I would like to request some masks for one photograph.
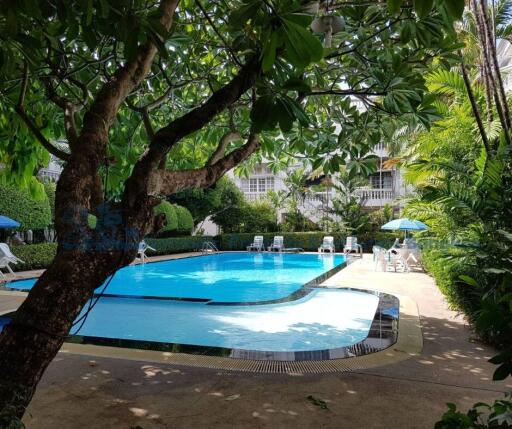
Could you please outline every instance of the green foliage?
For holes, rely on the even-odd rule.
[[[148,255],[155,254],[162,255],[187,252],[199,251],[205,241],[211,241],[215,242],[215,238],[207,236],[188,236],[184,237],[154,238],[147,238],[145,243],[157,250],[155,251],[148,250]]]
[[[317,251],[318,247],[322,244],[323,237],[330,235],[334,237],[335,245],[338,252],[342,250],[346,240],[346,235],[337,233],[319,232],[292,232],[264,233],[255,231],[251,233],[221,234],[218,238],[220,249],[229,251],[238,250],[245,250],[248,245],[252,243],[255,235],[263,235],[265,246],[269,246],[272,242],[275,235],[279,235],[284,237],[284,246],[290,248],[301,248],[307,251]],[[371,251],[372,246],[376,244],[385,247],[390,247],[396,235],[388,233],[380,233],[369,235],[358,235],[358,242],[363,245],[364,251]]]
[[[230,208],[216,214],[212,217],[213,221],[226,233],[239,232],[250,232],[254,231],[259,232],[270,232],[278,230],[277,219],[277,214],[275,208],[266,201],[260,201],[248,202],[244,201],[235,207]]]
[[[189,189],[179,193],[171,195],[168,199],[172,202],[187,208],[191,213],[196,225],[207,217],[241,205],[244,201],[244,197],[242,192],[238,188],[229,178],[223,176],[216,184],[209,188],[205,189]]]
[[[78,129],[91,103],[119,65],[133,59],[138,49],[150,40],[159,50],[150,75],[129,97],[130,105],[143,106],[169,94],[169,86],[173,86],[172,103],[163,103],[149,112],[155,130],[166,125],[169,117],[178,117],[201,103],[236,74],[242,64],[251,61],[263,71],[255,85],[256,100],[254,105],[250,93],[244,95],[234,112],[220,112],[215,122],[186,137],[170,151],[166,166],[171,169],[194,168],[204,165],[228,127],[234,126],[245,136],[249,129],[264,130],[260,155],[283,162],[292,159],[290,155],[300,153],[308,163],[327,172],[335,172],[345,163],[354,174],[369,168],[375,160],[367,154],[373,146],[390,135],[391,130],[416,121],[427,126],[434,116],[432,103],[426,95],[424,76],[426,66],[434,60],[448,68],[455,59],[453,53],[458,46],[452,29],[453,19],[460,16],[460,0],[415,2],[415,11],[396,0],[372,4],[339,4],[334,14],[344,19],[344,29],[333,36],[333,48],[323,49],[322,34],[314,34],[309,27],[315,16],[305,11],[300,0],[204,2],[203,11],[193,2],[180,2],[178,24],[167,32],[160,23],[157,3],[138,0],[69,1],[52,0],[43,2],[4,2],[0,8],[0,32],[4,37],[0,53],[0,81],[4,82],[0,110],[0,161],[4,166],[4,180],[26,187],[40,166],[47,164],[49,155],[38,143],[15,110],[20,97],[24,66],[28,66],[29,76],[24,105],[27,115],[51,143],[67,139],[63,111],[46,97],[43,82],[49,83],[57,96],[84,107],[75,114]],[[113,161],[101,171],[108,196],[118,198],[135,163],[147,147],[148,132],[141,124],[140,112],[130,109],[123,102],[109,136],[108,157]],[[352,93],[371,101],[369,111],[361,112],[354,105]],[[241,139],[230,145],[229,151],[243,144]],[[204,13],[212,20],[205,23]],[[393,15],[400,11],[399,19]]]
[[[512,261],[509,256],[512,252],[512,158],[500,123],[491,120],[492,112],[483,119],[488,139],[487,145],[483,144],[482,139],[476,128],[466,89],[457,74],[446,72],[431,73],[428,79],[430,87],[438,96],[436,103],[443,118],[433,124],[430,132],[419,133],[409,149],[406,178],[416,186],[416,196],[409,202],[404,214],[425,221],[430,227],[428,234],[432,242],[450,243],[443,252],[435,251],[425,251],[425,264],[452,303],[465,312],[478,335],[502,351],[490,361],[498,365],[493,379],[503,379],[512,374]],[[483,89],[476,85],[474,91],[480,110],[485,112]]]
[[[448,410],[442,417],[441,421],[437,422],[434,427],[436,429],[504,429],[512,427],[512,394],[506,394],[503,399],[496,400],[493,404],[477,403],[465,413],[458,411],[455,404],[452,403],[448,404]]]
[[[192,216],[188,209],[179,205],[171,203],[167,201],[163,201],[153,209],[154,215],[165,214],[166,224],[161,230],[157,232],[158,235],[163,237],[181,235],[191,235],[194,225]]]
[[[57,243],[40,243],[42,244],[37,244],[17,246],[12,246],[11,249],[14,255],[25,262],[21,263],[13,264],[11,266],[14,271],[22,271],[47,268],[51,263],[55,256],[57,251]]]
[[[0,186],[0,214],[11,218],[17,221],[22,225],[18,229],[22,231],[43,229],[52,223],[51,211],[48,199],[44,193],[41,200],[36,200],[25,190],[19,190],[9,186]]]
[[[153,212],[155,216],[161,214],[165,214],[166,224],[158,233],[163,233],[176,230],[178,227],[178,218],[175,206],[167,201],[162,201],[161,203],[154,207]]]
[[[45,192],[48,199],[49,204],[51,212],[51,217],[52,221],[54,220],[55,216],[55,203],[56,183],[54,182],[45,182],[43,183]]]
[[[190,235],[192,232],[194,225],[193,219],[191,214],[189,210],[184,207],[177,205],[174,206],[177,220],[177,225],[176,229],[178,233]]]

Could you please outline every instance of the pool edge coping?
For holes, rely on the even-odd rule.
[[[399,362],[420,354],[423,348],[423,341],[417,304],[409,296],[395,295],[400,301],[400,322],[396,342],[387,349],[359,356],[327,360],[285,361],[268,361],[179,353],[165,352],[117,347],[65,343],[60,350],[61,353],[77,354],[87,356],[150,362],[154,363],[165,364],[254,373],[313,374],[353,371],[377,367]],[[338,289],[347,289],[343,287]]]

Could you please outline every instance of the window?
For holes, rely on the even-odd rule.
[[[386,172],[376,173],[370,175],[370,184],[372,188],[379,189],[390,189],[394,186],[392,185],[393,181],[392,172],[388,171],[384,171]]]
[[[256,194],[254,193],[262,194],[266,194],[270,190],[274,189],[274,176],[269,176],[267,177],[262,177],[245,179],[241,179],[241,188],[242,192],[247,193]]]

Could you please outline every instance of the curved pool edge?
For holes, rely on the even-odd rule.
[[[98,294],[93,292],[93,297],[136,299],[163,300],[189,302],[202,302],[208,305],[233,306],[246,305],[262,305],[282,303],[294,301],[302,298],[310,293],[313,288],[320,287],[321,289],[323,283],[345,268],[353,261],[345,255],[340,253],[324,253],[320,255],[331,256],[344,256],[344,261],[303,284],[293,292],[280,298],[257,301],[216,301],[209,298],[178,297],[170,296],[147,295],[125,294],[102,292]],[[166,255],[156,260],[149,260],[146,262],[136,262],[129,265],[137,265],[152,264],[166,262],[173,260],[212,256],[218,254],[227,254],[234,253],[253,254],[256,252],[240,251],[217,251],[219,252],[207,254],[194,252],[182,254]],[[9,286],[17,282],[38,279],[42,273],[38,276],[31,276],[11,279],[6,282],[0,282],[0,295],[9,294],[20,296],[27,296],[31,289],[21,289]],[[300,252],[300,254],[313,255],[319,255],[319,252]],[[266,254],[273,254],[276,252],[260,252]],[[288,252],[283,252],[279,254],[288,254]]]
[[[150,362],[155,363],[245,372],[258,373],[306,374],[315,374],[352,371],[372,368],[395,363],[408,359],[421,353],[423,345],[419,314],[417,305],[409,296],[393,295],[400,301],[400,324],[395,343],[386,349],[358,356],[325,360],[285,361],[246,359],[182,353],[168,352],[86,344],[65,343],[59,352],[89,356]]]

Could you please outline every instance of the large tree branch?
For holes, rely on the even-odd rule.
[[[208,160],[206,165],[210,165],[214,164],[221,159],[224,155],[226,150],[229,143],[235,140],[242,138],[240,132],[230,131],[222,136],[217,147]]]
[[[218,160],[214,163],[198,169],[193,169],[173,171],[165,171],[159,170],[154,173],[152,179],[154,187],[154,192],[157,194],[169,195],[189,188],[202,188],[211,186],[228,171],[246,159],[258,149],[260,145],[259,134],[251,133],[246,143]]]
[[[84,117],[82,133],[81,137],[86,138],[91,134],[106,140],[108,136],[108,132],[115,118],[120,106],[133,89],[138,86],[147,75],[158,49],[153,43],[149,42],[141,47],[133,60],[129,61],[114,74],[108,83],[103,86],[89,110]],[[180,0],[162,0],[160,6],[160,10],[162,14],[161,23],[168,31],[171,26],[174,12]],[[98,136],[98,124],[101,128],[101,136]]]
[[[71,147],[73,147],[77,140],[78,136],[75,120],[75,113],[80,110],[81,106],[73,103],[63,97],[58,95],[49,78],[45,78],[41,80],[46,90],[47,97],[55,104],[62,109],[64,116],[64,126],[67,140]]]
[[[131,177],[127,181],[123,198],[123,205],[128,209],[140,206],[148,195],[153,193],[148,178],[153,171],[157,169],[162,160],[173,146],[184,137],[198,131],[206,125],[216,116],[239,99],[245,92],[255,84],[261,68],[258,60],[253,59],[242,67],[238,75],[233,78],[230,82],[212,94],[210,98],[201,105],[157,131],[146,152],[134,167]]]
[[[16,106],[15,110],[24,122],[29,129],[34,135],[41,145],[51,154],[62,160],[68,160],[70,156],[69,154],[61,150],[49,142],[44,136],[41,131],[29,117],[21,106]]]
[[[28,64],[25,62],[23,73],[19,98],[15,110],[38,141],[49,153],[63,160],[67,160],[69,158],[69,154],[61,150],[49,142],[36,125],[26,113],[23,106],[25,99],[28,87],[29,72],[28,71]]]

